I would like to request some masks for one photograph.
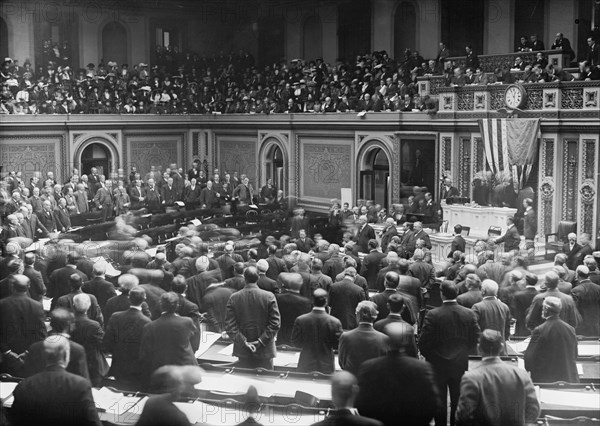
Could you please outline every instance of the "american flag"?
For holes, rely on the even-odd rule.
[[[540,119],[535,119],[503,118],[501,119],[479,119],[479,125],[484,146],[484,151],[489,169],[494,173],[505,171],[510,171],[515,192],[524,187],[532,167],[537,158],[537,153],[540,135]]]

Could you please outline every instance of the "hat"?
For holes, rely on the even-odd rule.
[[[300,61],[298,59],[294,59],[289,62],[293,63],[297,63]]]
[[[107,66],[112,67],[116,67],[117,65],[118,64],[114,61],[109,61],[107,64]]]
[[[149,65],[145,63],[141,63],[140,62],[139,67],[146,67]]]
[[[537,284],[538,280],[538,279],[537,275],[529,273],[530,274],[527,274],[525,278],[526,284],[530,286],[534,286]]]

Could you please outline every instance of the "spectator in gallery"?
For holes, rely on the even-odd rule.
[[[532,50],[531,45],[527,37],[522,35],[516,49],[517,52],[529,52]]]
[[[555,40],[551,47],[551,50],[561,50],[564,54],[568,54],[570,61],[574,59],[575,53],[572,48],[569,39],[565,38],[562,32],[558,32],[556,36]]]
[[[580,76],[579,79],[581,81],[591,81],[600,80],[600,70],[597,66],[592,66],[590,62],[587,60],[579,63]]]
[[[530,46],[532,51],[542,51],[546,49],[542,40],[538,39],[537,34],[536,36],[535,34],[530,36]]]
[[[588,37],[587,40],[588,47],[586,56],[585,57],[588,62],[590,66],[597,68],[600,67],[600,46],[597,40],[592,37]]]
[[[481,68],[476,68],[475,72],[475,76],[473,82],[474,85],[487,85],[488,83],[488,78],[486,74],[487,73],[483,73]]]
[[[468,44],[465,48],[466,55],[465,62],[465,68],[470,68],[475,69],[480,66],[479,65],[479,60],[477,55],[474,51],[472,45]]]

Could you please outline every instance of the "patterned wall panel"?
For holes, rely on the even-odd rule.
[[[175,163],[179,166],[185,169],[187,165],[182,163],[184,146],[183,141],[184,137],[181,133],[176,135],[167,134],[163,135],[143,135],[141,138],[140,135],[126,135],[128,150],[129,165],[136,165],[138,170],[143,174],[149,171],[151,165],[162,166],[163,170],[171,163]]]
[[[470,192],[470,188],[472,179],[471,170],[471,142],[469,138],[460,138],[459,147],[459,159],[458,188],[461,196],[467,196]]]
[[[220,137],[217,142],[218,148],[219,167],[221,172],[238,172],[240,175],[245,173],[253,184],[257,175],[256,153],[257,145],[256,138],[248,140],[232,139],[228,139],[224,137]]]
[[[563,144],[563,162],[562,203],[562,219],[564,220],[577,221],[577,202],[578,158],[578,140],[565,140]]]
[[[440,176],[448,171],[452,171],[452,137],[448,136],[444,136],[441,138],[440,161]]]
[[[328,199],[335,198],[339,198],[341,188],[351,186],[352,179],[351,172],[351,165],[353,161],[351,146],[327,144],[307,143],[301,144],[301,160],[302,164],[301,181],[301,192],[302,196]]]
[[[539,219],[541,222],[541,228],[544,234],[552,233],[554,229],[553,222],[553,211],[555,187],[554,170],[554,151],[555,141],[551,138],[544,138],[541,146],[541,150],[540,154],[541,162],[540,172],[541,176],[539,192],[540,194],[540,210]]]
[[[584,139],[582,145],[581,183],[579,187],[579,196],[581,201],[580,224],[581,222],[580,231],[594,235],[594,209],[596,201],[597,192],[596,183],[594,179],[596,172],[596,160],[597,156],[596,149],[596,141],[592,139]]]
[[[28,182],[35,172],[40,172],[44,175],[49,171],[54,172],[56,180],[62,180],[68,163],[66,159],[66,139],[60,135],[37,135],[32,137],[26,136],[9,136],[0,138],[0,163],[4,171],[22,171],[24,180]]]

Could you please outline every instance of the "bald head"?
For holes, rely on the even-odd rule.
[[[44,358],[46,366],[58,365],[63,368],[66,368],[69,362],[70,356],[70,347],[69,340],[65,337],[61,335],[53,335],[46,338],[43,343],[44,354]]]
[[[482,294],[487,297],[492,296],[497,296],[498,290],[498,285],[495,281],[490,279],[487,279],[482,282]]]
[[[357,379],[352,373],[345,371],[339,371],[334,373],[331,383],[332,401],[336,407],[352,407],[359,390]]]
[[[13,292],[16,293],[25,293],[28,291],[30,284],[30,280],[27,276],[20,274],[19,274],[12,275]]]
[[[387,324],[383,331],[389,338],[389,344],[392,351],[404,351],[409,345],[413,345],[415,340],[414,333],[414,328],[408,324],[400,322]]]

